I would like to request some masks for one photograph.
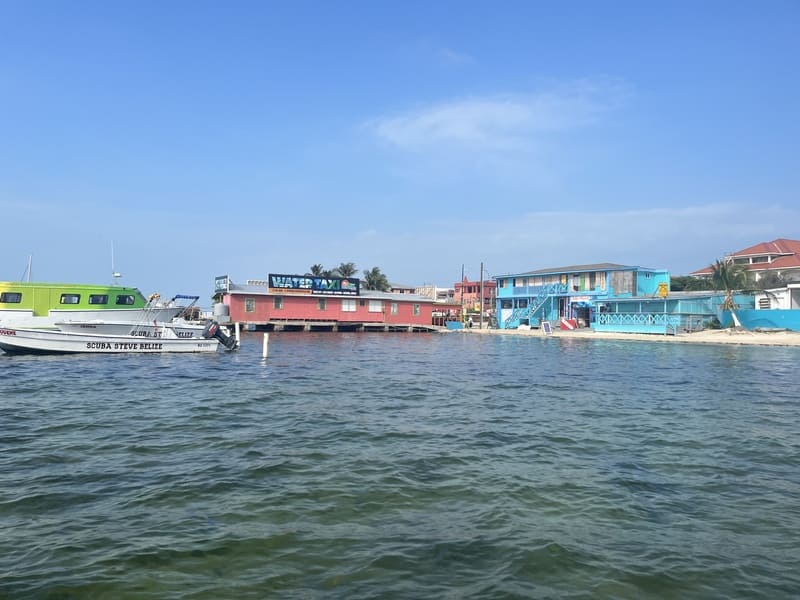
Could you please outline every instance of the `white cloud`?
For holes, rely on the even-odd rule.
[[[427,106],[401,114],[376,118],[366,125],[380,139],[398,148],[413,151],[441,148],[450,148],[490,150],[516,150],[536,142],[537,137],[584,127],[597,120],[601,114],[618,106],[625,93],[621,85],[583,81],[533,94],[510,94],[460,99]]]
[[[457,66],[470,64],[474,63],[474,59],[467,54],[455,51],[449,48],[444,48],[439,51],[439,55],[441,62],[451,65],[457,65]]]

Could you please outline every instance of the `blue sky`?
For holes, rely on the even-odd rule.
[[[229,273],[235,282],[354,261],[360,270],[377,266],[396,283],[452,285],[464,272],[477,280],[481,261],[488,276],[572,264],[611,262],[667,269],[675,275],[688,273],[731,251],[779,237],[800,239],[800,5],[796,0],[756,2],[302,2],[90,2],[0,1],[0,215],[3,226],[0,279],[20,279],[32,254],[34,280],[110,282],[112,243],[122,281],[148,292],[211,294],[214,276]]]

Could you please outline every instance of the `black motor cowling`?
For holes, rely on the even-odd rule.
[[[208,339],[212,338],[216,339],[229,350],[233,350],[236,349],[238,343],[235,336],[226,334],[222,327],[215,321],[209,320],[202,333],[203,338]]]

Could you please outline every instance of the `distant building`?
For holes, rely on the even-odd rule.
[[[497,282],[493,280],[484,280],[482,287],[480,281],[471,281],[465,276],[462,281],[454,283],[454,301],[461,303],[467,312],[475,312],[480,311],[481,306],[481,292],[483,292],[483,306],[485,311],[490,310],[494,307],[497,287]]]
[[[218,277],[215,282],[215,301],[228,307],[231,322],[242,324],[252,329],[319,329],[336,330],[391,329],[407,330],[430,328],[433,322],[433,300],[413,294],[381,292],[361,289],[359,279],[353,278],[319,277],[308,275],[269,274],[267,280],[248,280],[247,285],[235,284],[226,276]]]
[[[793,283],[781,288],[761,291],[755,294],[755,309],[764,310],[791,310],[800,311],[800,283]]]
[[[781,288],[775,288],[758,292],[754,296],[755,306],[745,306],[738,303],[735,311],[721,311],[719,319],[722,326],[739,325],[748,330],[758,329],[763,330],[783,330],[800,331],[800,283],[790,283]],[[734,323],[733,312],[736,316],[739,323]]]
[[[390,283],[390,292],[400,294],[415,294],[415,288],[412,286],[402,285],[400,284]]]
[[[438,303],[454,303],[454,288],[444,288],[433,285],[424,285],[415,288],[414,293],[431,299]]]
[[[609,312],[609,301],[620,299],[655,299],[668,295],[670,277],[668,271],[609,263],[597,263],[544,269],[495,277],[497,285],[497,324],[500,329],[516,328],[522,325],[536,327],[543,321],[559,321],[563,319],[576,325],[587,326],[595,322],[598,315]]]
[[[769,273],[773,273],[788,281],[800,281],[800,240],[777,239],[770,242],[764,242],[726,255],[724,259],[730,259],[735,264],[745,266],[748,271],[752,273],[757,281]],[[711,278],[714,266],[710,265],[689,274],[701,278]]]

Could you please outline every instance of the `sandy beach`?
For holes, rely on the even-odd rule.
[[[800,346],[800,332],[788,331],[749,331],[729,329],[711,330],[706,330],[690,333],[680,333],[676,335],[667,335],[597,332],[591,329],[586,328],[574,330],[566,330],[556,329],[546,337],[560,337],[580,339],[645,341],[650,342],[678,343],[725,344],[783,346]],[[545,336],[540,329],[520,329],[510,330],[473,328],[457,330],[467,334],[490,335]]]

